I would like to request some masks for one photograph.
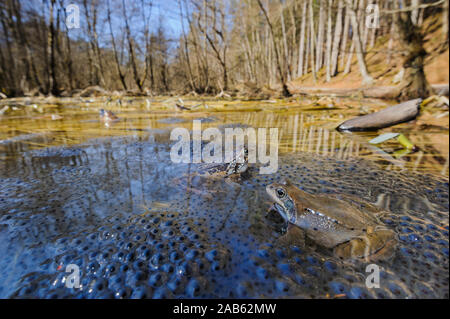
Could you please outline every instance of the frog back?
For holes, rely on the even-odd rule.
[[[299,190],[298,196],[301,196],[297,204],[297,216],[295,224],[306,231],[308,236],[326,247],[333,247],[339,244],[361,235],[365,233],[368,228],[377,226],[377,221],[375,217],[358,209],[354,206],[342,200],[338,199],[334,196],[314,195]]]

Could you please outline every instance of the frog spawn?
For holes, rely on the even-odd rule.
[[[345,297],[357,298],[448,297],[448,217],[445,213],[448,208],[448,182],[430,176],[384,171],[361,160],[336,160],[301,154],[281,157],[277,174],[265,176],[256,174],[238,184],[228,185],[220,181],[215,182],[213,189],[224,189],[210,200],[196,194],[174,193],[170,180],[180,168],[168,162],[168,147],[141,142],[121,144],[112,139],[111,146],[88,149],[81,161],[59,163],[55,157],[40,160],[53,169],[52,177],[58,181],[45,180],[44,170],[31,178],[13,179],[20,171],[9,170],[0,188],[0,205],[6,213],[1,216],[1,236],[11,247],[1,252],[7,258],[1,264],[11,264],[4,274],[15,273],[23,278],[18,282],[1,280],[0,295],[8,297],[44,297],[48,298],[79,297],[153,298],[166,297],[294,297],[320,298]],[[311,193],[343,193],[359,197],[372,204],[376,203],[387,211],[381,221],[397,232],[399,239],[396,255],[391,261],[376,263],[382,268],[380,289],[368,289],[365,285],[365,264],[348,264],[310,241],[304,246],[279,243],[280,227],[265,216],[270,203],[265,193],[265,185],[285,178],[291,179],[297,186]],[[100,154],[106,154],[117,167],[117,172],[126,172],[136,180],[142,172],[145,181],[143,193],[150,199],[159,198],[169,204],[163,210],[149,205],[150,212],[159,216],[129,217],[144,213],[126,200],[132,186],[125,183],[127,175],[123,174],[114,179],[103,168]],[[83,291],[66,288],[64,284],[65,268],[70,262],[79,265],[82,272]],[[219,267],[213,269],[212,256],[217,250]],[[14,197],[9,194],[28,194],[32,201]],[[138,166],[142,158],[152,159],[142,168]],[[153,180],[154,176],[166,176],[169,181]],[[1,289],[8,286],[17,287],[14,293]],[[146,256],[139,251],[140,246],[147,246]],[[15,255],[19,242],[23,250],[21,254]],[[43,184],[52,185],[52,190],[41,189]],[[95,187],[97,197],[88,192]],[[95,209],[90,210],[89,203],[95,203]],[[161,218],[156,224],[152,222],[155,217]],[[36,206],[42,210],[36,215]],[[117,150],[113,155],[109,147]],[[105,178],[112,182],[104,184]]]
[[[219,285],[214,285],[216,276],[221,277],[228,271],[229,266],[230,252],[218,243],[214,244],[208,242],[202,233],[202,221],[187,219],[179,219],[177,213],[166,212],[162,213],[152,213],[144,217],[137,217],[122,225],[103,227],[95,232],[71,239],[63,238],[56,241],[53,249],[59,253],[54,259],[47,261],[49,270],[27,274],[22,281],[22,287],[11,297],[22,298],[32,297],[53,298],[136,298],[211,297],[222,294]],[[76,264],[80,268],[81,289],[68,288],[64,285],[69,275],[65,271],[66,265]]]
[[[376,261],[380,265],[384,265],[385,270],[382,274],[389,282],[383,285],[389,289],[383,294],[376,293],[361,286],[357,290],[362,294],[358,297],[412,297],[431,298],[448,296],[448,216],[445,212],[448,208],[448,200],[442,200],[448,192],[448,182],[444,180],[437,180],[425,175],[410,175],[399,173],[381,171],[376,167],[359,160],[352,160],[344,162],[335,162],[331,159],[320,159],[311,162],[311,156],[303,154],[287,160],[289,164],[283,166],[276,179],[269,177],[260,177],[258,182],[264,185],[288,178],[292,180],[300,188],[311,193],[345,193],[359,196],[368,202],[379,206],[389,212],[381,217],[381,221],[395,230],[399,238],[399,243],[396,254],[393,259],[387,262]],[[342,288],[337,291],[333,290],[336,295],[344,295],[348,297],[356,297],[348,288],[355,285],[351,282],[341,281],[338,286]],[[378,180],[389,180],[398,187],[394,188],[386,183],[378,184]],[[358,268],[353,266],[362,277],[366,276],[364,267]],[[328,291],[323,296],[333,296]],[[321,166],[325,169],[320,170],[314,165]],[[374,182],[370,181],[374,176],[378,176]],[[346,277],[336,273],[337,277]],[[327,282],[333,282],[331,277]],[[340,260],[333,260],[338,264]]]

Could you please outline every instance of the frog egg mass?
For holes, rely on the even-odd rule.
[[[197,167],[191,164],[175,164],[170,161],[170,144],[131,138],[102,139],[72,148],[58,147],[26,152],[22,161],[10,162],[7,170],[1,170],[0,197],[0,251],[3,256],[0,260],[0,297],[7,298],[274,298],[282,297],[323,298],[344,295],[349,298],[448,298],[448,181],[428,175],[383,170],[361,159],[339,160],[305,154],[281,155],[277,174],[261,175],[250,165],[250,177],[230,184],[223,179],[195,178]],[[285,235],[280,231],[284,221],[275,213],[267,212],[271,201],[265,191],[266,185],[289,179],[296,187],[310,194],[345,194],[361,200],[351,203],[361,208],[366,204],[378,205],[384,212],[378,221],[398,235],[395,254],[391,259],[380,261],[380,288],[367,288],[365,282],[367,275],[365,262],[351,262],[338,258],[331,250],[308,238],[294,237],[290,243],[280,239]],[[67,288],[67,282],[74,284],[73,269],[78,269],[80,288]],[[35,168],[33,175],[22,173],[31,162]],[[325,212],[312,209],[320,219]]]

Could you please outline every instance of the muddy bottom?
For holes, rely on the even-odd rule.
[[[207,181],[195,174],[197,167],[193,164],[173,164],[170,159],[170,146],[166,133],[135,136],[100,138],[69,147],[53,147],[22,151],[19,155],[0,161],[0,298],[169,298],[190,297],[207,298],[230,297],[379,298],[448,298],[448,252],[448,178],[421,172],[387,170],[365,159],[341,158],[298,151],[280,155],[278,173],[261,176],[254,165],[247,179],[237,183],[228,183],[222,180]],[[267,214],[271,202],[265,191],[266,184],[288,178],[297,186],[311,193],[341,193],[378,206],[386,211],[382,221],[397,232],[399,240],[394,259],[376,263],[380,268],[380,288],[366,288],[366,261],[349,262],[338,259],[328,250],[311,243],[285,244],[279,241],[282,225]],[[75,264],[80,270],[80,288],[67,288],[66,281]]]

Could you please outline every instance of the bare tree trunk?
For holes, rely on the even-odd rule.
[[[191,90],[196,91],[196,87],[193,79],[192,70],[191,66],[187,39],[184,25],[183,12],[182,7],[181,0],[179,0],[180,17],[182,29],[183,42],[184,46],[183,49],[184,57],[186,61],[186,67],[188,72],[189,83]]]
[[[310,0],[309,10],[310,12],[310,54],[311,68],[313,76],[314,82],[317,81],[316,70],[314,62],[314,51],[315,53],[314,46],[315,36],[314,25],[314,21],[313,4],[313,0]]]
[[[270,32],[276,58],[276,62],[278,70],[282,84],[282,92],[283,96],[287,97],[292,95],[291,94],[287,86],[286,81],[283,70],[282,69],[278,51],[275,41],[275,38],[273,28],[267,12],[260,0],[257,0],[258,4],[264,15],[267,23],[269,27]]]
[[[227,53],[227,43],[225,25],[225,13],[223,8],[218,9],[214,3],[211,8],[213,11],[213,17],[212,28],[214,33],[213,37],[209,36],[207,28],[201,24],[200,17],[197,21],[197,25],[199,29],[205,36],[208,42],[214,53],[216,58],[222,69],[223,84],[222,91],[228,90],[228,82],[227,59],[226,61]],[[217,12],[221,18],[221,27],[217,29],[216,20],[216,16]],[[221,51],[217,40],[217,35],[222,43],[222,49]],[[204,9],[205,10],[207,9],[206,5]]]
[[[351,66],[352,64],[355,47],[354,34],[353,30],[353,26],[351,24],[352,28],[351,27],[353,36],[351,44],[349,52],[348,51],[347,63],[345,67],[344,74],[348,74],[351,70]],[[354,5],[357,9],[356,20],[359,21],[358,26],[360,36],[362,33],[363,27],[361,23],[361,17],[363,10],[364,0],[354,0]],[[351,23],[351,15],[350,17],[350,25]]]
[[[304,68],[304,61],[305,41],[305,32],[307,16],[307,1],[303,0],[302,20],[301,24],[300,39],[299,50],[298,57],[299,55],[298,66],[297,75],[301,77],[303,74],[307,72],[306,67],[305,65],[305,71]]]
[[[117,71],[124,90],[128,90],[126,83],[124,74],[122,72],[119,59],[115,40],[112,27],[111,16],[110,1],[108,0],[107,3],[107,17],[109,28],[111,39],[113,50],[114,55],[114,59],[116,66]]]
[[[4,40],[6,44],[6,47],[8,59],[8,64],[9,68],[3,67],[4,71],[8,70],[8,81],[9,87],[14,95],[23,93],[21,88],[18,90],[16,78],[16,65],[15,60],[13,57],[12,49],[12,45],[10,41],[10,36],[8,31],[7,18],[3,11],[3,8],[0,8],[0,20],[3,28]],[[10,26],[12,23],[10,20],[9,22]]]
[[[343,32],[343,36],[341,44],[341,57],[340,62],[341,68],[342,70],[345,66],[345,60],[347,49],[347,43],[349,32],[350,22],[350,18],[349,11],[345,6],[345,18]]]
[[[307,74],[308,72],[310,58],[310,54],[311,40],[310,42],[311,38],[309,35],[311,34],[310,28],[311,30],[311,24],[309,23],[307,23],[307,29],[306,34],[307,32],[306,44],[306,48],[304,64],[304,74]],[[309,13],[307,16],[307,19],[309,19]]]
[[[443,6],[443,35],[445,43],[448,44],[449,40],[449,0],[445,0]]]
[[[246,31],[244,35],[244,39],[243,48],[247,58],[247,65],[249,73],[249,80],[252,81],[256,81],[256,77],[257,78],[255,69],[254,64],[254,59],[252,49],[249,38],[248,33],[248,28],[247,19],[242,18],[242,22],[245,27]],[[250,32],[251,34],[251,29]]]
[[[90,62],[95,69],[95,78],[94,82],[97,86],[99,84],[103,86],[105,85],[103,72],[102,61],[99,48],[98,41],[98,37],[96,32],[97,14],[96,12],[97,8],[95,2],[90,2],[92,10],[92,15],[91,17],[88,5],[87,0],[83,0],[83,4],[85,12],[85,16],[87,23],[87,27],[89,39],[90,49],[92,53],[89,58],[92,60]]]
[[[64,62],[67,73],[67,75],[69,86],[69,91],[73,91],[75,85],[74,82],[73,62],[72,57],[71,41],[69,37],[69,30],[66,24],[66,23],[63,24],[66,26],[65,31],[65,40],[67,47],[67,52],[65,55]],[[67,18],[66,6],[64,5],[64,1],[60,0],[60,7],[63,8],[64,16],[64,20],[68,19]]]
[[[418,7],[420,3],[420,1],[418,0],[411,0],[411,5],[414,9],[411,12],[411,20],[413,24],[414,25],[418,25],[419,12],[419,8]]]
[[[58,95],[59,93],[56,76],[56,70],[55,47],[55,41],[54,18],[54,10],[55,0],[49,0],[49,20],[47,50],[48,57],[49,61],[49,69],[48,71],[49,75],[48,92],[54,95]]]
[[[365,8],[366,8],[365,4],[365,0],[361,0],[361,4],[360,5],[359,10],[363,10],[360,12],[360,16],[358,16],[358,20],[360,24],[360,33],[362,36],[362,46],[365,54],[367,45],[369,29],[366,25],[365,16],[366,13]],[[368,0],[368,4],[372,4],[372,0]]]
[[[292,73],[291,77],[296,78],[297,76],[297,70],[298,68],[296,64],[298,61],[297,54],[297,50],[295,50],[297,42],[296,36],[297,32],[295,17],[296,3],[292,5],[290,10],[288,10],[290,14],[291,21],[292,27],[291,47],[290,54],[289,59],[290,57],[290,62],[289,66]]]
[[[370,31],[370,35],[369,48],[373,48],[375,43],[376,36],[378,28],[371,28]],[[375,0],[375,5],[379,5],[379,0]]]
[[[402,81],[399,86],[397,96],[398,100],[407,100],[417,98],[423,98],[431,95],[433,91],[426,78],[424,72],[424,61],[427,54],[423,46],[423,37],[418,27],[413,25],[411,18],[411,14],[407,12],[400,12],[397,17],[397,28],[399,33],[400,39],[404,53],[403,68],[406,70]]]
[[[395,35],[395,27],[396,25],[395,20],[393,17],[392,21],[389,34],[389,38],[387,50],[387,63],[388,65],[391,63],[392,53],[392,48]]]
[[[284,69],[285,74],[287,74],[287,80],[290,81],[291,77],[290,66],[287,39],[286,32],[283,9],[284,9],[283,2],[280,2],[281,6],[280,11],[280,15],[282,31],[283,48],[284,56],[283,71]]]
[[[143,90],[140,78],[138,71],[135,55],[133,40],[131,36],[131,32],[128,21],[128,17],[126,11],[126,9],[125,0],[122,0],[123,18],[124,16],[125,27],[128,45],[129,52],[131,61],[131,65],[135,82],[140,92],[143,92]]]
[[[324,41],[325,23],[325,11],[324,6],[325,8],[324,1],[326,0],[318,0],[320,6],[319,9],[318,33],[318,35],[316,49],[316,71],[317,73],[322,66],[323,64],[323,45]]]
[[[147,17],[145,8],[146,8],[144,0],[141,0],[142,20],[143,18],[144,23],[143,24],[144,31],[143,32],[144,36],[145,48],[145,65],[144,74],[140,82],[141,86],[143,87],[146,80],[148,76],[150,62],[149,64],[149,58],[151,55],[151,49],[149,41],[149,21],[151,16],[152,10],[152,4],[150,1],[149,7],[150,11],[149,9],[148,17]]]
[[[35,64],[32,57],[30,48],[26,34],[23,27],[21,15],[21,9],[20,0],[12,0],[12,10],[10,10],[10,18],[13,22],[12,15],[13,10],[15,15],[16,28],[19,40],[20,47],[25,50],[25,55],[22,59],[25,66],[26,72],[26,80],[38,87],[42,92],[43,87],[39,79]]]
[[[333,42],[333,46],[331,58],[331,64],[330,75],[334,77],[337,73],[338,58],[339,52],[339,46],[342,33],[342,18],[343,4],[343,0],[338,0],[338,9],[335,26],[335,30]]]
[[[328,15],[327,24],[327,33],[326,50],[325,54],[326,76],[326,80],[328,83],[331,79],[331,56],[332,36],[332,22],[331,13],[333,2],[333,0],[328,0],[328,4],[327,17]]]
[[[363,78],[363,84],[373,84],[373,79],[368,72],[364,56],[364,52],[362,46],[359,31],[358,21],[357,21],[355,12],[352,6],[352,0],[346,0],[347,8],[349,11],[352,28],[354,33],[353,38],[353,42],[355,45],[355,49],[361,74]]]

